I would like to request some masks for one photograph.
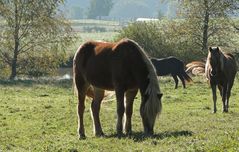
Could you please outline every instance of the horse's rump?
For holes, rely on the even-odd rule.
[[[152,58],[150,59],[154,66],[157,72],[158,77],[159,76],[163,76],[176,73],[181,73],[183,69],[184,71],[184,66],[183,62],[175,57],[172,56],[164,58],[157,59],[159,58]]]

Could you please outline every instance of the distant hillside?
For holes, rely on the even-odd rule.
[[[66,6],[68,7],[77,6],[81,6],[83,8],[87,8],[89,5],[90,0],[66,0],[65,3]]]
[[[114,5],[108,17],[105,18],[114,19],[134,19],[140,17],[157,18],[160,10],[160,13],[164,16],[170,17],[175,16],[175,6],[171,2],[161,3],[160,4],[159,0],[114,0]],[[75,19],[85,18],[87,10],[88,10],[89,6],[90,0],[66,0],[65,7],[64,7],[68,18]]]

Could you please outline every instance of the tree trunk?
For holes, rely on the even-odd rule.
[[[203,31],[203,38],[202,47],[202,51],[206,52],[208,48],[208,32],[209,24],[208,26],[209,22],[209,13],[208,0],[204,0],[205,10],[204,18]]]
[[[17,59],[19,51],[18,48],[19,50],[19,30],[20,26],[19,23],[20,25],[19,20],[19,15],[17,2],[15,0],[14,6],[15,4],[15,13],[14,11],[15,18],[14,33],[14,52],[12,61],[11,70],[11,74],[9,78],[11,80],[12,80],[16,77],[17,73]]]
[[[9,78],[10,80],[14,80],[15,76],[16,78],[17,72],[17,63],[18,49],[19,43],[18,42],[16,43],[15,41],[14,55],[12,60],[11,69],[11,74]]]

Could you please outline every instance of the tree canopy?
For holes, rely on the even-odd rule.
[[[113,5],[113,4],[112,0],[91,0],[90,2],[90,6],[87,14],[87,18],[94,19],[96,19],[98,17],[100,18],[102,16],[108,16],[111,9]]]
[[[54,64],[59,58],[62,54],[64,49],[71,41],[71,28],[62,15],[58,9],[59,5],[61,5],[65,0],[43,0],[39,1],[31,0],[0,0],[0,17],[2,18],[1,23],[0,44],[1,42],[0,51],[0,60],[2,60],[5,67],[10,69],[10,74],[9,78],[14,79],[17,75],[22,73],[27,74],[32,66],[37,69],[38,68],[31,65],[36,63],[35,62],[31,62],[30,58],[38,58],[37,62],[42,62],[46,58],[48,58],[48,63],[42,64],[42,69],[52,71],[51,67],[57,66],[57,64]],[[45,58],[40,60],[41,57]],[[51,66],[45,66],[51,64]]]
[[[181,6],[181,14],[186,21],[186,25],[189,33],[187,34],[193,35],[194,41],[195,39],[195,44],[199,45],[201,48],[201,50],[206,51],[208,47],[208,41],[211,41],[211,44],[222,44],[228,42],[227,36],[230,36],[224,33],[229,32],[229,30],[234,30],[232,29],[231,28],[231,22],[230,18],[234,15],[238,13],[239,7],[239,1],[237,0],[184,0],[180,2]]]

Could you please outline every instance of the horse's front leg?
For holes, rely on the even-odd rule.
[[[116,92],[117,108],[117,126],[116,124],[117,135],[120,137],[122,134],[123,126],[123,122],[122,122],[125,109],[124,106],[124,90],[122,89],[116,89],[115,92]]]
[[[98,88],[94,88],[94,96],[93,100],[91,104],[91,109],[93,122],[94,126],[94,130],[95,136],[103,136],[104,134],[102,130],[102,129],[99,116],[101,103],[104,97],[104,90]]]
[[[137,93],[137,90],[128,90],[126,93],[126,116],[125,127],[125,131],[127,135],[131,135],[132,134],[132,130],[131,119],[133,111],[133,105],[134,99]]]
[[[216,91],[216,85],[212,84],[214,85],[211,84],[212,92],[213,98],[213,102],[214,106],[213,113],[216,113],[217,111],[216,102],[217,98]]]

